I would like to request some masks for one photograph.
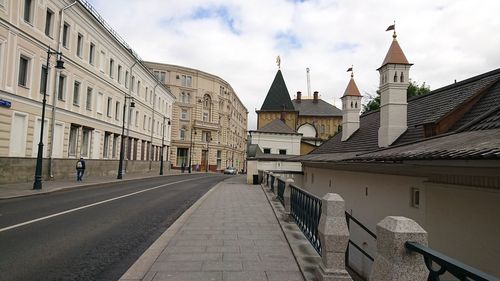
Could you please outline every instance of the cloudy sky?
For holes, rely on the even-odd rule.
[[[354,65],[356,83],[364,96],[373,95],[377,89],[379,79],[376,70],[382,62],[392,39],[392,33],[384,31],[395,19],[399,42],[409,61],[414,64],[409,78],[420,83],[424,82],[435,89],[500,67],[500,18],[497,13],[500,9],[500,0],[426,0],[412,1],[390,0],[381,1],[373,0],[302,1],[298,0],[136,0],[89,0],[106,20],[144,60],[180,65],[198,69],[220,76],[230,83],[249,111],[249,130],[256,127],[255,109],[260,108],[277,70],[275,61],[278,54],[281,58],[281,68],[289,91],[292,96],[298,91],[307,92],[306,67],[310,67],[312,91],[319,91],[322,99],[340,106],[340,99],[350,78],[346,68]]]

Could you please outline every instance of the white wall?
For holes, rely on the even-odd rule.
[[[301,135],[285,134],[264,133],[252,132],[251,144],[258,144],[263,151],[265,147],[271,149],[271,154],[279,154],[279,149],[286,149],[286,155],[300,155],[300,147]]]

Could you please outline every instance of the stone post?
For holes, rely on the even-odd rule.
[[[421,244],[427,246],[427,232],[419,225],[414,221],[408,218],[395,216],[388,216],[378,223],[376,228],[377,236],[377,254],[371,270],[369,281],[420,281],[427,280],[428,272],[421,254],[411,252],[405,248],[405,241],[413,241]]]
[[[288,216],[291,212],[291,204],[290,200],[291,192],[290,184],[294,183],[294,180],[292,179],[286,179],[285,183],[284,198],[284,204],[285,212]]]
[[[352,281],[351,277],[345,269],[345,254],[349,239],[349,229],[348,231],[345,215],[345,203],[343,199],[340,195],[332,193],[327,193],[322,199],[322,209],[321,216],[318,228],[319,236],[321,242],[322,262],[316,269],[316,276],[319,281],[343,281],[348,280]]]

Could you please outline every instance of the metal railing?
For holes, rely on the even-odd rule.
[[[310,193],[295,186],[290,184],[290,193],[291,214],[295,221],[306,237],[311,243],[318,253],[321,256],[321,243],[318,234],[318,227],[320,219],[322,202],[321,199]]]
[[[277,180],[277,197],[278,199],[282,204],[284,207],[284,197],[285,185],[285,181],[283,179],[279,178]]]
[[[429,273],[427,280],[430,281],[440,281],[439,275],[440,276],[447,272],[459,279],[463,281],[469,280],[484,281],[499,281],[500,279],[487,274],[460,262],[445,255],[420,244],[416,242],[411,242],[409,241],[405,243],[405,247],[409,250],[420,254],[424,257],[424,261]],[[434,269],[433,264],[437,264],[440,268]]]
[[[269,186],[272,192],[274,193],[274,181],[275,177],[272,175],[271,174],[270,179]]]
[[[347,226],[349,230],[351,229],[350,222],[352,221],[358,225],[362,229],[372,237],[376,240],[376,234],[371,231],[349,213],[346,210],[345,214],[346,218]],[[353,246],[365,256],[373,262],[374,258],[369,254],[353,241],[349,238],[348,246],[346,250],[345,257],[345,262],[346,266],[350,267],[349,264],[349,246],[351,245]]]

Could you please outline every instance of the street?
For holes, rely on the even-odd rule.
[[[44,195],[5,200],[0,200],[0,280],[117,280],[135,261],[179,216],[214,185],[227,177],[219,175],[196,174],[189,175],[151,178],[68,190]]]

